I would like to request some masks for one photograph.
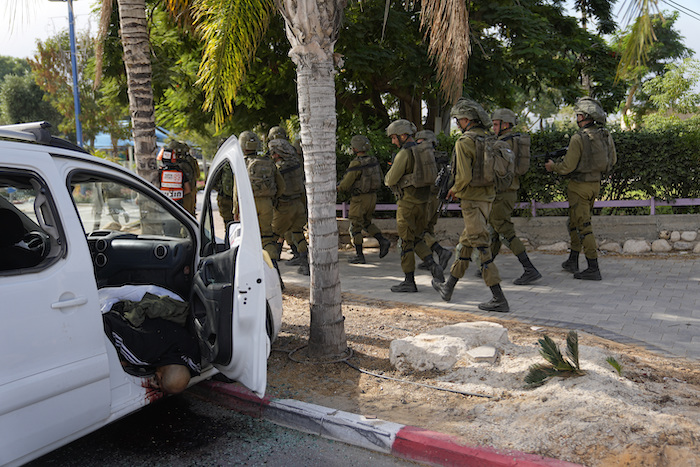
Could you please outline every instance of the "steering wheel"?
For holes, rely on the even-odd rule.
[[[48,248],[50,237],[46,233],[39,231],[30,231],[24,235],[23,240],[29,250],[42,258],[48,253]]]

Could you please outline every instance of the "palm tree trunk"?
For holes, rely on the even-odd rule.
[[[290,55],[297,67],[297,82],[298,104],[309,213],[309,252],[311,268],[310,299],[311,317],[308,353],[311,357],[341,355],[348,349],[341,307],[341,292],[338,263],[338,234],[335,208],[336,192],[336,110],[333,49],[346,0],[278,0],[277,5],[286,22],[286,33],[292,47]]]
[[[118,0],[119,13],[121,28],[121,35],[127,79],[129,103],[133,131],[134,145],[134,151],[137,167],[137,173],[153,184],[157,184],[157,173],[155,123],[153,95],[151,80],[152,75],[149,38],[145,10],[145,0]]]

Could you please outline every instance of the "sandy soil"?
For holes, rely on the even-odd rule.
[[[345,362],[317,364],[309,362],[305,353],[310,321],[307,288],[287,287],[284,298],[284,324],[269,361],[268,396],[275,398],[290,398],[454,435],[466,444],[518,450],[591,466],[700,466],[700,362],[683,359],[665,358],[638,347],[619,344],[579,332],[581,368],[586,372],[582,377],[556,378],[536,389],[524,389],[524,377],[530,365],[545,362],[539,355],[537,340],[547,333],[564,350],[567,329],[537,327],[492,319],[507,328],[511,343],[504,346],[496,364],[458,362],[451,371],[403,374],[392,368],[389,361],[390,341],[451,324],[485,319],[468,314],[380,301],[344,294],[343,311],[347,341],[353,355]],[[623,367],[621,376],[604,360],[612,355]],[[456,391],[449,392],[413,383]],[[480,396],[467,396],[457,392],[473,393]],[[385,379],[378,376],[395,378],[403,381]]]

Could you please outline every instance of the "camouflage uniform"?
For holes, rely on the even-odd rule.
[[[475,168],[481,155],[477,154],[476,145],[477,138],[485,138],[487,129],[491,126],[491,119],[479,104],[469,99],[460,98],[451,111],[451,116],[455,117],[463,133],[455,144],[455,165],[453,169],[454,183],[449,193],[460,200],[465,228],[461,235],[456,249],[457,257],[450,270],[450,276],[444,284],[433,280],[433,287],[440,292],[442,298],[446,301],[450,300],[457,281],[464,276],[471,260],[472,250],[477,249],[479,254],[483,279],[493,294],[492,300],[478,305],[480,310],[506,312],[510,309],[500,286],[501,278],[498,270],[492,259],[489,243],[489,234],[487,228],[487,221],[496,195],[494,186],[477,186],[477,174]]]
[[[395,138],[401,146],[399,151],[394,158],[392,165],[385,177],[384,184],[391,188],[397,197],[397,232],[400,238],[398,248],[401,255],[401,266],[406,278],[402,283],[391,287],[392,292],[417,292],[414,276],[415,268],[415,254],[427,263],[433,277],[441,282],[445,279],[440,265],[434,262],[431,251],[423,239],[426,222],[426,208],[431,190],[430,186],[418,187],[409,185],[399,189],[399,182],[406,176],[414,172],[414,157],[410,147],[417,146],[411,137],[415,132],[415,125],[405,120],[396,120],[387,129],[387,135]]]
[[[591,98],[584,97],[578,100],[574,108],[580,130],[571,137],[567,151],[561,162],[547,162],[547,171],[553,171],[561,175],[572,174],[567,189],[567,196],[569,203],[569,226],[571,246],[570,256],[561,266],[566,270],[573,273],[576,279],[601,280],[597,257],[597,247],[592,226],[592,211],[595,199],[599,196],[601,179],[606,170],[610,170],[617,160],[615,145],[611,136],[604,128],[606,116],[599,102]],[[591,169],[595,155],[607,159],[607,168],[603,171]],[[588,268],[582,272],[578,272],[578,260],[581,249],[585,252]]]
[[[351,147],[356,156],[350,163],[344,176],[337,186],[337,190],[351,193],[349,216],[351,223],[349,231],[352,243],[356,250],[356,256],[348,260],[352,264],[365,264],[365,260],[363,252],[363,230],[378,240],[380,247],[379,257],[383,258],[388,252],[391,243],[383,236],[381,231],[373,222],[377,198],[376,192],[382,181],[382,175],[377,158],[366,153],[370,148],[370,142],[365,136],[357,135],[351,139]]]

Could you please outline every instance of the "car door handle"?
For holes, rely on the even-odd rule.
[[[87,303],[87,297],[77,297],[72,299],[59,301],[52,304],[51,307],[53,309],[61,309],[79,306]]]

